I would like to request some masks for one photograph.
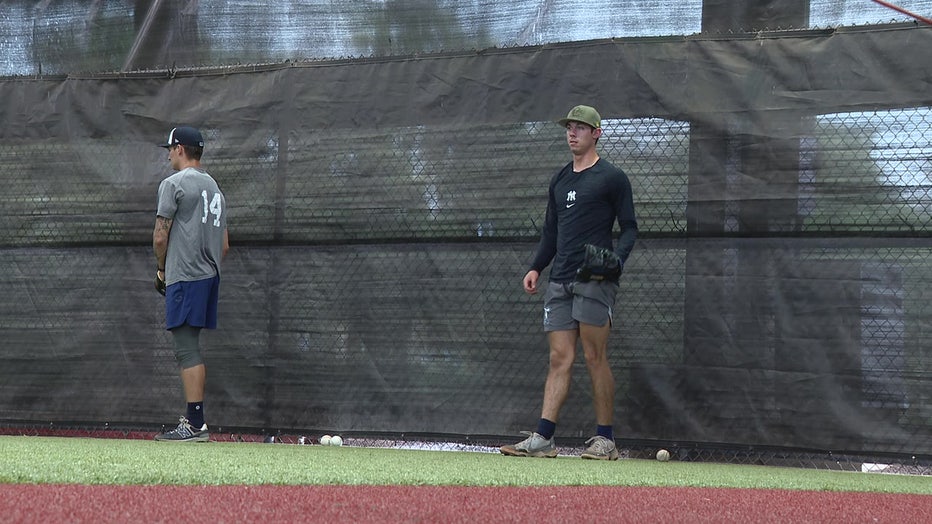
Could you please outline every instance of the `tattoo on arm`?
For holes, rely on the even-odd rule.
[[[165,268],[165,259],[167,254],[169,237],[173,220],[168,218],[157,216],[153,234],[153,249],[159,267]]]
[[[170,231],[172,224],[173,220],[165,217],[158,216],[156,217],[157,223],[157,228],[162,231]]]

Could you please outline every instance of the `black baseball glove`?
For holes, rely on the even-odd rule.
[[[163,297],[166,293],[166,282],[159,276],[159,272],[157,272],[155,282],[155,288]]]
[[[612,250],[600,247],[590,244],[585,244],[585,258],[582,266],[577,270],[576,279],[579,282],[597,281],[608,280],[617,283],[622,271],[622,266],[619,258]]]

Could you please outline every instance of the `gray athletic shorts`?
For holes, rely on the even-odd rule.
[[[588,281],[590,282],[549,283],[545,294],[544,305],[543,325],[546,332],[578,329],[580,322],[597,326],[603,326],[612,320],[612,312],[618,287],[616,283],[608,281]]]

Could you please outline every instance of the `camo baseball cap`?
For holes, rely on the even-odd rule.
[[[584,123],[594,128],[601,128],[601,119],[599,114],[594,107],[583,105],[577,105],[570,110],[566,117],[556,122],[562,126],[566,126],[567,123],[571,121],[576,121]]]
[[[159,144],[161,147],[168,148],[177,145],[204,147],[204,141],[200,132],[196,128],[185,126],[181,126],[172,129],[168,137],[167,143]]]

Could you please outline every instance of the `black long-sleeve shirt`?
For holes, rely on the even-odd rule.
[[[604,248],[613,249],[623,265],[634,246],[637,236],[637,224],[630,181],[625,173],[606,160],[600,158],[593,166],[578,173],[574,172],[571,162],[551,178],[546,216],[536,254],[531,264],[531,269],[541,271],[553,261],[549,281],[560,283],[571,282],[585,258],[585,244],[593,244]],[[612,229],[616,219],[621,229],[617,245],[613,248]]]

